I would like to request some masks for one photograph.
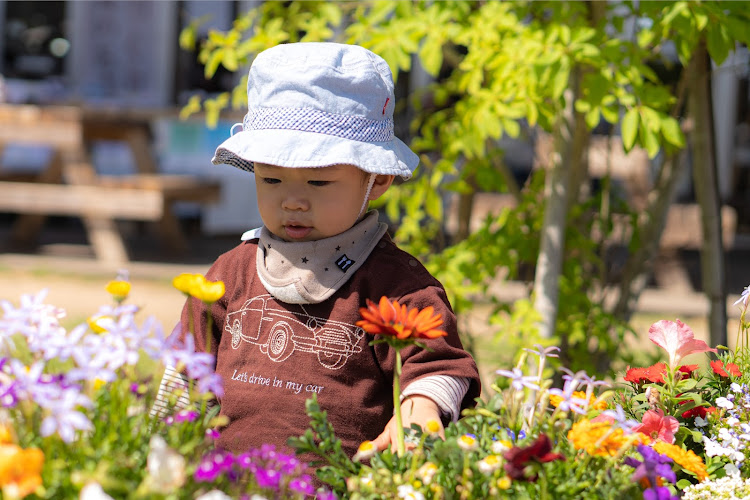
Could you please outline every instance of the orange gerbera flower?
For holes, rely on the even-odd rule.
[[[367,298],[366,302],[367,306],[359,310],[362,319],[355,324],[361,327],[368,333],[395,337],[401,340],[412,338],[417,339],[431,339],[447,335],[444,331],[436,329],[443,323],[440,314],[435,315],[433,306],[429,306],[421,310],[414,308],[409,309],[406,305],[401,305],[395,300],[391,302],[386,296],[382,296],[378,305]]]
[[[595,422],[584,419],[574,423],[567,435],[567,437],[577,450],[584,449],[589,455],[598,456],[614,456],[621,451],[622,448],[636,444],[644,440],[640,437],[634,438],[625,436],[623,430],[619,428],[613,428],[609,422]]]
[[[684,469],[695,474],[699,481],[703,481],[708,478],[707,468],[700,456],[696,455],[693,451],[684,449],[682,447],[663,441],[656,441],[653,445],[653,449],[659,453],[667,456]]]

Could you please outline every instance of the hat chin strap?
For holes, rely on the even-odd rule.
[[[368,205],[369,200],[369,196],[374,185],[376,178],[377,174],[371,173],[368,182],[368,186],[364,198],[363,204],[357,216],[357,221],[365,211]]]

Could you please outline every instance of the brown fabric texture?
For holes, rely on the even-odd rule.
[[[222,430],[218,445],[235,453],[268,443],[284,448],[288,437],[301,435],[308,428],[309,420],[305,412],[305,401],[315,392],[346,452],[352,455],[363,440],[376,438],[393,415],[392,390],[395,352],[385,344],[369,345],[373,337],[355,326],[367,298],[377,302],[382,295],[408,306],[421,309],[431,305],[444,318],[443,328],[449,336],[427,341],[430,350],[411,347],[403,351],[402,388],[412,381],[428,375],[447,375],[472,379],[461,407],[472,407],[480,393],[479,376],[475,362],[463,348],[457,333],[455,317],[442,286],[414,257],[399,249],[385,234],[362,265],[328,300],[315,304],[289,304],[278,301],[267,292],[256,273],[257,240],[249,240],[218,258],[206,275],[209,280],[223,280],[226,288],[225,296],[212,306],[212,350],[217,356],[216,372],[223,377],[225,394],[219,402],[230,423]],[[206,332],[205,305],[190,298],[197,332]],[[205,333],[196,335],[196,350],[205,350]],[[189,325],[187,303],[182,314],[181,325]]]

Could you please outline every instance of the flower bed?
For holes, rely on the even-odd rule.
[[[302,436],[290,436],[290,443],[298,452],[317,455],[321,460],[308,464],[267,446],[235,456],[214,447],[215,427],[222,422],[207,402],[222,391],[221,382],[211,371],[213,356],[194,352],[191,336],[181,343],[166,335],[152,319],[137,322],[138,308],[127,303],[131,285],[123,278],[106,285],[114,304],[100,308],[88,321],[68,331],[59,324],[65,312],[44,303],[45,293],[23,296],[18,306],[3,300],[0,322],[3,356],[0,365],[0,477],[3,498],[105,499],[110,498],[428,498],[739,498],[750,497],[750,470],[744,465],[750,453],[750,390],[748,383],[748,289],[738,303],[742,311],[736,351],[717,350],[694,338],[692,330],[678,320],[655,322],[648,337],[665,351],[665,360],[650,367],[629,367],[620,383],[605,382],[583,372],[574,373],[562,368],[561,386],[555,388],[550,360],[557,356],[558,348],[537,345],[524,351],[515,368],[498,370],[491,397],[445,428],[442,439],[438,422],[405,431],[403,447],[378,453],[370,442],[363,443],[354,458],[343,455],[324,411],[314,397],[306,402],[311,426]],[[363,321],[376,342],[387,341],[397,348],[440,333],[430,311],[411,311],[383,300],[363,310]],[[183,367],[194,382],[190,396],[196,407],[161,419],[150,412],[164,365]],[[177,289],[209,303],[223,295],[223,286],[196,275],[180,275],[174,282]],[[713,353],[705,369],[681,363],[685,355]],[[312,473],[326,486],[315,491]]]

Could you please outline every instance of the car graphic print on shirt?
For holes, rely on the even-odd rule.
[[[323,367],[334,370],[343,367],[351,355],[363,351],[359,343],[364,335],[364,330],[354,325],[309,315],[301,304],[299,312],[273,307],[270,293],[247,300],[239,310],[228,313],[224,329],[231,335],[231,347],[238,350],[241,341],[261,346],[259,350],[275,362],[283,362],[296,350],[316,354],[319,362]]]

